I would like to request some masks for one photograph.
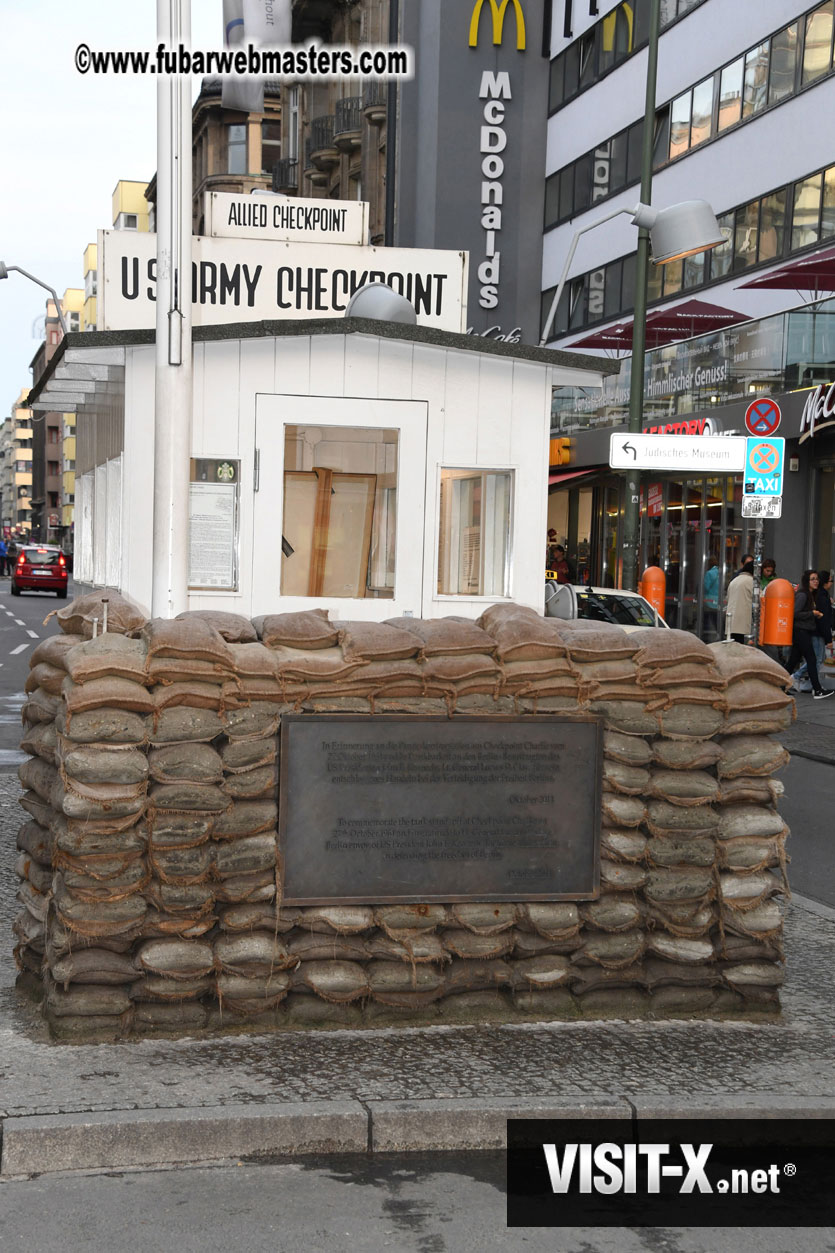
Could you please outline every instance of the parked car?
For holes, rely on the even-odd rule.
[[[54,591],[58,598],[67,598],[68,574],[65,556],[57,546],[28,544],[18,546],[11,578],[11,595],[18,596],[24,591]]]
[[[622,589],[596,588],[580,585],[560,584],[546,579],[545,615],[566,620],[583,619],[616,624],[629,631],[655,626],[667,629],[668,625],[641,594]]]

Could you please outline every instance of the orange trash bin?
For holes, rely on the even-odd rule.
[[[644,570],[640,583],[639,589],[640,593],[653,607],[662,618],[665,612],[666,580],[665,572],[660,567],[652,566]]]
[[[787,579],[776,578],[767,585],[762,595],[760,621],[759,644],[790,646],[792,642],[795,592],[791,583]]]

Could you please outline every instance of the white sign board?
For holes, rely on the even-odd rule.
[[[742,471],[745,463],[746,441],[745,437],[628,434],[622,432],[611,436],[609,466],[615,469],[650,469],[660,471],[676,471],[714,473],[736,473]]]
[[[782,514],[782,496],[775,496],[743,495],[741,513],[743,517],[752,518],[775,519],[780,518]]]
[[[206,196],[205,230],[206,236],[288,242],[365,244],[368,236],[368,205],[363,202],[278,196],[244,195],[225,192],[208,192]]]
[[[384,282],[406,297],[416,308],[418,325],[462,333],[466,330],[467,253],[458,251],[362,247],[340,244],[305,244],[197,237],[193,238],[192,289],[194,326],[201,326],[253,321],[342,317],[352,293],[370,281]],[[156,267],[156,234],[121,231],[99,231],[98,331],[154,329],[155,325]]]
[[[235,511],[237,488],[235,484],[204,482],[190,482],[189,487],[189,587],[233,590],[236,586],[235,571],[236,520]]]

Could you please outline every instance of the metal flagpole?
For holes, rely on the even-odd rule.
[[[157,223],[156,350],[154,448],[152,614],[158,617],[172,617],[188,608],[189,467],[193,386],[192,373],[192,177],[191,78],[186,75],[157,77]],[[190,44],[190,0],[157,0],[157,39],[166,45]]]

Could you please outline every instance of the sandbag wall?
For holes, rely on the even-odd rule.
[[[15,924],[18,967],[43,985],[45,1012],[55,1033],[64,1037],[251,1025],[257,1027],[526,1016],[726,1013],[776,1009],[783,972],[781,897],[785,892],[785,837],[773,775],[789,758],[775,737],[795,716],[785,671],[757,650],[730,643],[707,646],[688,633],[550,620],[512,604],[489,608],[479,621],[397,619],[385,624],[331,622],[321,609],[254,620],[209,612],[147,622],[126,602],[110,595],[108,633],[91,640],[93,618],[102,616],[101,597],[93,593],[57,613],[62,633],[43,641],[31,656],[22,746],[31,756],[20,770],[26,819],[18,835],[21,912]],[[283,908],[277,878],[277,733],[283,712],[325,712],[486,714],[593,713],[605,719],[600,892],[596,901]]]

